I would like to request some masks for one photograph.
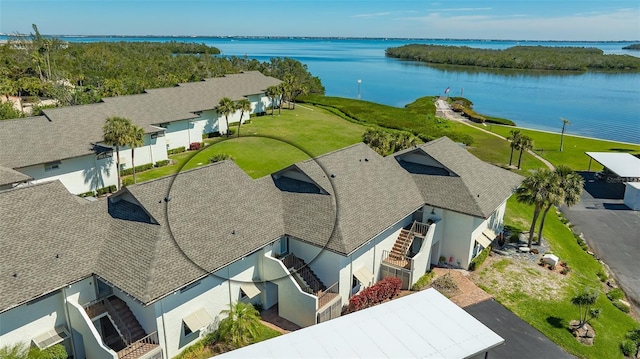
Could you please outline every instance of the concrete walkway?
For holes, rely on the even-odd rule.
[[[474,125],[473,122],[468,119],[460,114],[452,110],[448,102],[443,98],[439,98],[436,102],[436,116],[455,121],[477,129],[506,141],[510,141],[510,140],[500,135]],[[527,150],[527,152],[546,165],[550,170],[554,171],[554,166],[548,161],[531,150]]]

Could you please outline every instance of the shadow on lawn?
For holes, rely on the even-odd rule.
[[[563,319],[558,317],[550,316],[546,318],[546,321],[555,328],[562,328],[566,327],[563,322]]]

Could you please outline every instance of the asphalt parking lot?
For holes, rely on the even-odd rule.
[[[567,353],[536,329],[518,317],[503,306],[491,299],[462,308],[500,336],[505,340],[505,344],[497,347],[490,350],[487,357],[491,359],[507,359],[518,358],[522,359],[531,358],[552,358],[556,359],[571,358],[576,358]],[[484,358],[484,354],[474,357],[474,359]]]
[[[640,211],[632,211],[623,204],[624,184],[595,179],[593,172],[579,172],[585,179],[585,186],[580,203],[570,208],[562,207],[561,210],[575,227],[574,232],[583,234],[586,242],[597,257],[601,259],[610,269],[619,285],[625,292],[636,313],[640,314]]]

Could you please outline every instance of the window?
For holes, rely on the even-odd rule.
[[[202,281],[197,281],[195,282],[190,284],[186,286],[181,289],[180,288],[180,293],[183,293],[196,286],[200,284],[201,282]]]
[[[243,300],[249,297],[247,295],[244,291],[245,290],[240,289],[240,299]]]
[[[53,162],[47,163],[43,166],[45,167],[45,172],[46,172],[59,169],[61,164],[61,162],[60,161],[57,161]]]
[[[183,327],[183,335],[186,336],[187,336],[193,333],[193,332],[189,326],[183,321],[182,325]]]
[[[113,156],[113,150],[108,150],[103,152],[102,152],[97,155],[97,159],[99,160],[108,158],[112,158]]]
[[[354,289],[358,287],[359,287],[360,283],[358,279],[356,278],[358,277],[352,276],[352,289]]]

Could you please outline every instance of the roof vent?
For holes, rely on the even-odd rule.
[[[231,234],[234,235],[236,234],[235,228],[234,230],[232,230]]]
[[[365,158],[365,162],[368,162],[369,160],[366,156]]]
[[[336,176],[337,175],[332,173],[330,176],[331,178],[335,178]]]
[[[480,195],[480,194],[478,194],[477,196],[479,199]]]
[[[14,278],[17,278],[17,272],[14,272],[13,275]]]
[[[164,199],[165,202],[168,202],[172,199],[171,196],[166,196]]]
[[[59,259],[60,258],[59,254],[55,254],[57,255],[54,257]]]

